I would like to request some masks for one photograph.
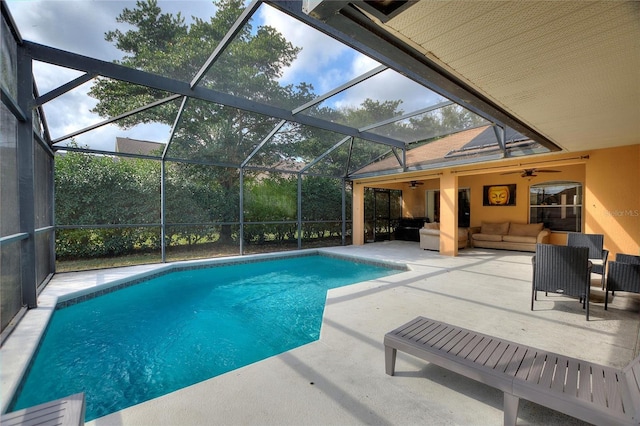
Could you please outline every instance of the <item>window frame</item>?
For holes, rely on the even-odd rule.
[[[549,229],[554,232],[582,232],[583,226],[583,199],[584,195],[582,182],[574,181],[549,181],[530,185],[529,190],[529,206],[528,210],[529,218],[529,223],[544,223],[544,227]],[[544,188],[555,188],[553,192],[545,194]],[[568,200],[569,196],[573,196],[573,202]],[[571,224],[575,225],[573,227],[569,226]]]

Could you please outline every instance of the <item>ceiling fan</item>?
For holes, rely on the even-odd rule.
[[[414,181],[410,181],[409,185],[411,189],[416,189],[417,187],[417,186],[425,184],[422,182]]]
[[[502,175],[512,174],[516,173],[520,173],[522,178],[523,177],[529,177],[527,178],[536,177],[538,172],[539,173],[556,173],[560,172],[559,170],[539,169],[534,168],[530,169],[523,169],[522,171],[518,171],[508,172],[502,173]]]

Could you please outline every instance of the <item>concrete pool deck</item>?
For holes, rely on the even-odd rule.
[[[625,366],[638,351],[640,320],[638,313],[638,295],[618,293],[605,312],[602,303],[591,303],[591,320],[587,322],[581,306],[575,299],[540,295],[534,311],[530,310],[531,286],[531,253],[480,249],[462,249],[457,257],[440,256],[437,252],[423,251],[414,242],[392,241],[372,244],[321,249],[328,252],[376,260],[406,263],[412,270],[379,279],[332,290],[328,294],[320,340],[155,399],[89,422],[93,425],[355,425],[359,424],[394,425],[432,424],[437,425],[502,425],[502,392],[404,354],[398,354],[395,377],[385,375],[383,339],[385,333],[419,315],[565,355],[619,368]],[[24,336],[37,336],[36,323],[50,311],[51,299],[91,282],[94,288],[136,273],[154,271],[162,264],[108,270],[57,274],[40,297],[40,308],[30,311],[2,347],[2,401],[6,401],[8,371],[20,367],[13,360],[19,350],[26,357]],[[521,401],[518,424],[566,425],[584,423],[527,401]],[[599,276],[594,275],[592,280],[597,297]]]

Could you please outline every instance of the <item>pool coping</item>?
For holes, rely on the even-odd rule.
[[[38,307],[28,310],[0,349],[0,360],[2,360],[0,371],[0,413],[5,413],[14,399],[33,360],[55,310],[137,284],[174,271],[223,266],[279,259],[320,255],[407,271],[412,269],[405,263],[369,259],[365,257],[332,252],[321,248],[291,251],[182,261],[160,264],[145,265],[79,272],[61,273],[55,275],[77,274],[80,278],[74,282],[59,283],[53,278],[38,296]],[[81,277],[95,276],[96,283]]]

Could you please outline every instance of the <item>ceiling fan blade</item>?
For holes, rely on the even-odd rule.
[[[538,172],[539,173],[553,173],[562,172],[558,170],[541,169],[537,169],[533,168],[534,169],[524,169],[520,171],[514,171],[501,173],[501,175],[518,174],[522,177],[536,177]]]

